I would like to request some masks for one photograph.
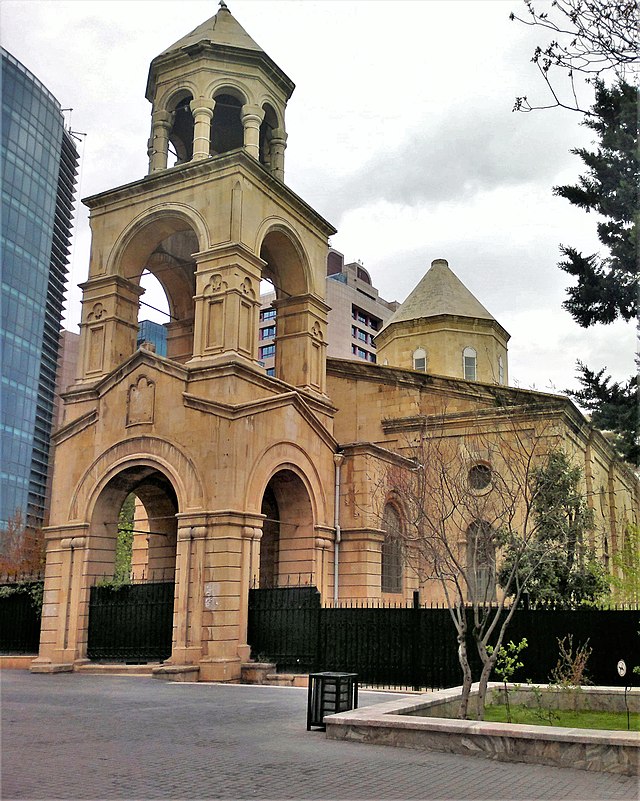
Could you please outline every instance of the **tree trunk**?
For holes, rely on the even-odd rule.
[[[472,675],[469,663],[466,642],[464,634],[458,636],[458,655],[463,674],[463,679],[462,692],[459,710],[459,719],[468,719],[468,711],[469,699],[472,683]]]
[[[483,666],[480,677],[478,691],[476,711],[478,720],[484,720],[485,705],[486,701],[487,686],[490,675],[494,665],[494,660],[489,658],[486,662],[483,658]]]

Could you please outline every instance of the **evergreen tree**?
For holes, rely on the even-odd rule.
[[[577,284],[567,289],[568,299],[563,305],[580,325],[587,327],[597,323],[610,323],[619,317],[628,321],[637,315],[638,282],[637,277],[638,154],[637,92],[633,86],[622,81],[609,89],[600,81],[595,83],[596,97],[591,116],[586,117],[583,124],[597,133],[596,149],[578,148],[572,151],[581,158],[588,169],[576,184],[556,187],[553,192],[586,211],[598,213],[597,231],[599,240],[608,250],[607,257],[596,254],[585,256],[574,248],[562,245],[561,252],[565,258],[558,266],[577,279]],[[591,412],[594,425],[617,434],[616,444],[622,456],[632,462],[638,463],[638,380],[636,375],[623,384],[612,382],[610,377],[605,377],[606,367],[596,372],[578,361],[578,376],[582,389],[568,392],[578,403]]]
[[[532,511],[536,527],[536,543],[515,568],[523,576],[528,576],[527,589],[531,600],[535,603],[541,601],[571,605],[593,602],[609,591],[604,568],[598,562],[592,549],[588,547],[587,540],[594,527],[593,512],[588,506],[581,490],[582,472],[580,467],[573,464],[563,451],[557,450],[550,453],[544,465],[534,471]],[[507,549],[498,577],[499,584],[504,587],[514,566],[512,557]],[[533,564],[537,565],[533,575],[531,568]]]
[[[629,320],[635,316],[637,309],[637,280],[636,276],[638,185],[638,152],[637,93],[635,87],[622,81],[609,89],[599,80],[595,85],[596,97],[591,114],[582,123],[597,134],[597,149],[576,148],[570,152],[579,156],[588,169],[576,184],[554,187],[554,193],[588,212],[594,212],[602,217],[597,224],[598,238],[610,254],[604,258],[596,254],[585,256],[573,248],[562,245],[560,249],[565,259],[559,265],[563,270],[578,279],[577,285],[566,290],[569,298],[563,305],[580,325],[587,327],[599,322],[610,323],[618,317]]]

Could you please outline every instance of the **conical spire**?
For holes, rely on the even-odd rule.
[[[263,52],[261,47],[255,42],[233,16],[225,3],[221,2],[219,11],[212,17],[203,23],[162,52],[163,55],[201,43],[210,43],[214,45],[221,45],[235,47],[242,49]]]
[[[445,315],[459,316],[494,321],[494,317],[489,312],[454,274],[445,259],[437,259],[432,262],[431,267],[405,301],[387,322],[385,327],[398,322]]]

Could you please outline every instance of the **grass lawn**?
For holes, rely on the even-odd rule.
[[[512,723],[536,725],[549,725],[570,728],[580,728],[614,730],[627,730],[627,716],[626,712],[554,710],[554,715],[551,721],[536,708],[531,708],[518,705],[511,705],[511,712]],[[507,722],[506,705],[488,705],[485,709],[485,720],[495,722]],[[630,713],[630,730],[636,732],[640,730],[640,713]]]

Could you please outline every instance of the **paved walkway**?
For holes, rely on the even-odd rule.
[[[576,770],[494,762],[477,758],[325,740],[323,732],[306,732],[306,690],[290,688],[168,683],[149,678],[66,675],[34,675],[21,671],[4,671],[0,674],[2,715],[1,798],[6,799],[332,799],[578,799],[636,799],[638,794],[637,779]],[[390,698],[387,694],[362,692],[361,706]]]

